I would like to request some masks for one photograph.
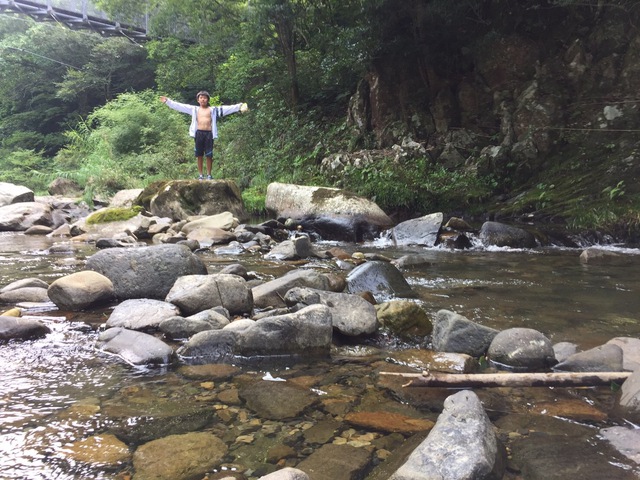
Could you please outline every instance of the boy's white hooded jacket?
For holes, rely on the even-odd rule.
[[[200,106],[185,104],[174,101],[168,98],[165,105],[177,111],[191,115],[192,119],[189,129],[189,134],[191,137],[195,137],[197,126],[197,112]],[[214,139],[218,137],[217,126],[217,118],[220,117],[239,112],[242,105],[242,103],[233,105],[213,106],[210,107],[211,113],[211,129]]]

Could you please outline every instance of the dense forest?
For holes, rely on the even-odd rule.
[[[71,30],[56,22],[38,23],[21,14],[0,14],[0,181],[25,185],[44,195],[53,178],[72,178],[84,189],[86,201],[107,197],[120,189],[142,187],[158,179],[195,178],[195,164],[185,116],[164,107],[159,95],[194,104],[198,90],[209,90],[214,104],[248,102],[251,112],[223,119],[214,154],[214,174],[237,181],[249,210],[262,211],[266,186],[274,181],[342,187],[372,199],[398,219],[439,211],[472,219],[496,218],[561,225],[568,230],[594,229],[620,239],[637,241],[640,222],[639,149],[640,114],[637,95],[640,84],[640,6],[638,1],[569,0],[271,0],[97,0],[90,6],[124,22],[139,24],[143,18],[150,38],[144,42],[124,37],[103,37],[87,30]],[[57,3],[73,9],[73,1]]]

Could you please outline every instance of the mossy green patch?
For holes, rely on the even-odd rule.
[[[118,207],[106,208],[93,213],[87,217],[86,222],[88,224],[98,224],[119,221],[127,220],[136,216],[143,210],[141,206],[135,206],[130,208]]]

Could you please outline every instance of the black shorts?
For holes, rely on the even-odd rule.
[[[198,130],[197,129],[195,137],[195,156],[198,157],[204,156],[208,158],[213,156],[213,145],[214,143],[212,131]]]

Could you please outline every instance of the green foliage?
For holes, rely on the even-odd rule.
[[[49,181],[47,174],[49,161],[39,153],[33,150],[17,149],[12,151],[0,150],[0,163],[3,167],[0,171],[0,181],[28,187],[36,193],[41,194],[46,192]]]
[[[192,140],[187,136],[188,124],[184,116],[167,108],[154,92],[146,91],[138,94],[127,93],[93,112],[86,121],[80,122],[75,129],[66,133],[70,144],[56,156],[55,164],[62,171],[74,169],[74,179],[82,185],[92,187],[96,193],[112,194],[121,189],[142,187],[155,180],[165,178],[185,178],[193,171]]]

